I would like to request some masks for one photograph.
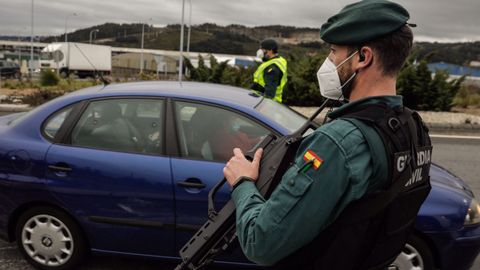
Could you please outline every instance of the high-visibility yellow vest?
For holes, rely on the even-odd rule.
[[[286,86],[287,80],[287,61],[282,57],[275,57],[261,64],[257,69],[253,76],[254,82],[262,86],[263,87],[265,87],[264,72],[267,67],[273,64],[277,65],[278,67],[282,72],[282,77],[279,84],[276,89],[275,95],[276,96],[272,99],[280,103],[282,102],[282,95],[285,84]]]

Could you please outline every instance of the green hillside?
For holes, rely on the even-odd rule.
[[[246,55],[254,55],[259,46],[259,42],[265,38],[269,37],[282,38],[288,38],[295,34],[308,32],[314,34],[318,33],[319,29],[301,28],[282,26],[262,26],[251,28],[239,25],[220,26],[212,24],[193,25],[191,32],[190,50],[198,52],[220,53]],[[98,29],[100,31],[96,35],[95,43],[121,47],[130,47],[141,48],[141,42],[142,24],[119,24],[108,23],[78,30],[68,34],[68,40],[76,42],[89,42],[89,35],[92,30]],[[154,27],[150,25],[145,25],[144,48],[151,49],[178,50],[180,41],[180,25],[169,25],[165,27]],[[290,45],[286,43],[281,43],[281,49],[284,53],[287,51],[299,49],[304,52],[317,50],[322,47],[320,42],[309,42],[299,45]],[[64,40],[64,35],[44,38],[42,42],[51,42]],[[187,46],[187,28],[185,28],[185,50]]]
[[[215,24],[206,23],[193,26],[191,32],[190,50],[197,52],[218,53],[248,55],[254,55],[258,47],[259,42],[264,38],[273,37],[281,41],[280,48],[283,54],[301,53],[314,54],[321,52],[327,47],[320,42],[319,29],[311,28],[302,28],[278,25],[250,27],[239,25],[220,26]],[[124,24],[106,23],[78,30],[68,34],[69,41],[84,42],[89,42],[90,32],[97,29],[95,43],[121,47],[141,48],[142,23]],[[437,43],[419,42],[415,44],[414,55],[419,59],[424,59],[428,62],[447,62],[466,66],[471,61],[480,61],[480,41],[465,43]],[[155,27],[145,24],[145,35],[144,48],[151,49],[178,50],[180,41],[180,24]],[[44,38],[42,42],[64,41],[64,35]],[[185,27],[185,50],[187,41],[187,27]]]

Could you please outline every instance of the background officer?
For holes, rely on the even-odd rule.
[[[404,245],[418,209],[430,190],[428,175],[429,165],[420,169],[422,176],[415,178],[415,186],[394,196],[384,196],[401,182],[413,178],[411,170],[397,171],[393,167],[396,150],[407,151],[409,158],[409,166],[416,170],[416,147],[426,147],[426,153],[431,150],[429,137],[420,120],[414,113],[403,106],[402,97],[396,95],[396,78],[412,47],[413,35],[407,21],[410,15],[401,5],[384,0],[367,0],[348,5],[321,26],[321,36],[324,41],[331,44],[330,54],[317,73],[321,94],[325,97],[350,101],[328,115],[332,121],[323,125],[302,141],[292,165],[283,176],[281,181],[267,201],[259,192],[254,183],[257,179],[262,150],[257,151],[252,162],[247,161],[239,148],[234,149],[234,155],[224,168],[224,174],[232,189],[232,197],[236,206],[236,221],[238,238],[245,255],[254,262],[265,265],[273,265],[275,269],[385,269],[394,259]],[[379,128],[387,125],[387,121],[394,124],[392,130]],[[358,115],[369,121],[369,125],[357,120]],[[396,123],[392,118],[401,120]]]
[[[278,55],[278,45],[276,41],[272,39],[266,39],[261,42],[260,48],[257,52],[257,57],[262,59],[263,63],[259,66],[253,76],[254,82],[251,89],[261,93],[266,97],[274,100],[280,103],[282,102],[282,94],[287,81],[287,61],[282,57]]]

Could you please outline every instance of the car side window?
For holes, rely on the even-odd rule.
[[[129,152],[151,154],[162,154],[164,141],[163,138],[164,100],[138,99],[110,99],[91,102],[78,121],[71,134],[71,145],[77,146],[124,152]]]
[[[200,104],[184,102],[176,102],[175,105],[177,126],[182,157],[207,160],[226,161],[233,156],[233,148],[237,147],[245,151],[249,150],[265,136],[270,133],[268,129],[240,114],[235,112],[217,107]]]
[[[48,118],[44,125],[43,126],[43,133],[45,137],[49,140],[53,140],[62,125],[72,110],[72,106],[63,109],[59,111],[58,111]]]

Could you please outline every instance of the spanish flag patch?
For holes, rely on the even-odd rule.
[[[323,160],[319,157],[312,151],[311,150],[307,150],[307,151],[304,155],[303,159],[307,162],[312,161],[312,165],[314,169],[314,170],[318,170],[319,167],[323,164]]]

